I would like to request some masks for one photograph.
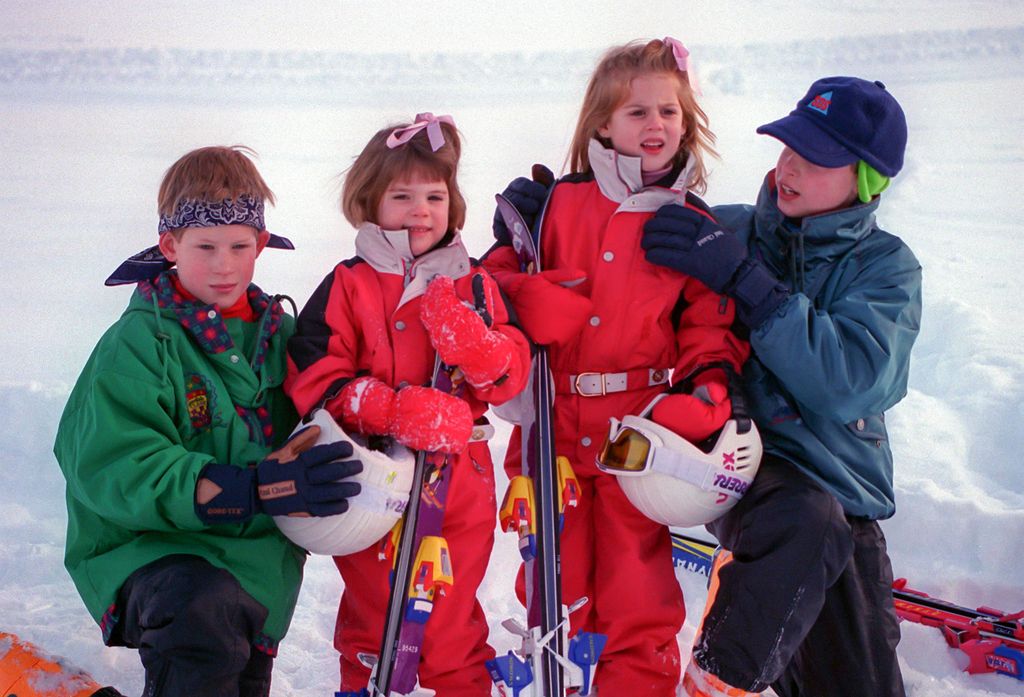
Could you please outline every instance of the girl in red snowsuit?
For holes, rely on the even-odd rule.
[[[450,117],[420,114],[412,124],[382,130],[373,137],[347,173],[342,194],[342,210],[357,229],[355,258],[341,262],[316,290],[300,314],[296,334],[289,344],[290,373],[286,388],[301,414],[323,403],[348,433],[389,435],[412,449],[454,453],[443,531],[450,551],[454,583],[436,603],[427,625],[419,669],[420,683],[442,697],[487,697],[492,687],[484,662],[495,655],[487,643],[488,625],[476,597],[491,551],[496,510],[493,468],[486,441],[492,430],[483,416],[488,404],[505,402],[524,388],[529,366],[529,347],[523,334],[509,324],[509,314],[491,277],[470,259],[458,235],[466,209],[456,181],[460,142]],[[334,560],[346,584],[338,612],[334,644],[340,653],[341,691],[357,692],[367,685],[370,672],[366,660],[379,650],[389,592],[390,560],[379,560],[378,546]],[[460,367],[469,386],[463,400],[429,387],[436,350],[446,364]]]
[[[581,486],[579,506],[566,513],[561,542],[563,598],[567,604],[585,595],[591,600],[571,616],[572,629],[603,633],[609,637],[594,680],[600,695],[674,696],[680,673],[680,656],[676,639],[686,612],[674,572],[668,529],[644,517],[628,502],[615,477],[598,471],[594,461],[608,432],[609,418],[638,413],[671,383],[685,382],[702,387],[701,398],[679,392],[658,403],[652,418],[696,443],[722,427],[730,412],[724,368],[738,370],[750,349],[730,331],[735,313],[732,302],[693,279],[647,263],[640,245],[642,226],[662,204],[675,203],[706,212],[706,207],[690,190],[704,191],[706,172],[703,161],[713,139],[693,93],[685,49],[678,41],[667,39],[616,47],[604,55],[591,79],[580,114],[570,155],[572,173],[555,183],[550,193],[539,183],[517,178],[505,192],[528,216],[546,204],[540,226],[541,275],[521,274],[506,229],[496,221],[497,244],[483,261],[509,297],[528,336],[549,348],[555,387],[554,415],[557,453],[569,457]],[[520,470],[519,430],[511,439],[506,467],[512,475]]]

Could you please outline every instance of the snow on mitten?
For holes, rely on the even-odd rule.
[[[693,443],[698,443],[722,428],[730,416],[732,407],[725,381],[724,374],[720,371],[708,371],[695,379],[695,388],[692,394],[673,394],[656,403],[650,418],[660,425],[668,428],[680,436]]]
[[[499,332],[491,330],[482,317],[459,298],[455,291],[453,279],[439,275],[431,281],[421,301],[420,317],[429,334],[432,344],[446,364],[459,367],[469,383],[475,387],[489,387],[506,375],[511,365],[515,348],[513,341]],[[493,299],[490,292],[491,287],[478,275],[473,280],[474,294],[479,296],[478,303],[488,317],[493,316]]]
[[[396,395],[393,389],[378,379],[370,376],[363,376],[350,381],[339,393],[337,403],[340,408],[340,416],[335,407],[332,411],[346,431],[352,430],[365,435],[388,435],[395,417],[396,403]]]
[[[395,418],[390,433],[399,442],[414,450],[435,451],[450,453],[462,452],[467,445],[472,432],[473,420],[468,402],[430,387],[410,386],[397,391],[395,403]]]

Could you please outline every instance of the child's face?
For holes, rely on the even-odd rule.
[[[432,248],[447,233],[449,216],[449,190],[444,180],[429,180],[415,176],[410,179],[393,180],[385,191],[378,206],[376,223],[385,230],[408,230],[410,249],[414,256],[419,256]]]
[[[797,218],[820,214],[849,206],[857,197],[856,165],[828,168],[811,163],[787,146],[782,150],[776,166],[777,204],[780,211],[788,217]]]
[[[613,111],[606,125],[598,129],[599,136],[610,139],[614,149],[621,154],[641,157],[643,171],[656,171],[668,167],[680,147],[680,142],[685,133],[680,102],[677,95],[678,78],[664,73],[641,74],[631,80],[629,93],[625,101]]]
[[[269,234],[265,231],[258,232],[251,226],[236,224],[207,227],[186,228],[181,234],[179,239],[169,232],[160,237],[160,249],[168,260],[177,264],[179,280],[187,291],[206,304],[215,304],[222,308],[231,307],[246,290],[253,278],[255,262],[269,239]]]

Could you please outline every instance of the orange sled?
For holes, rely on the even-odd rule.
[[[88,674],[66,664],[62,659],[47,654],[31,643],[25,642],[11,634],[0,632],[0,697],[124,697],[112,687],[101,687]]]

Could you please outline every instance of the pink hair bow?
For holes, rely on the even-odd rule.
[[[406,143],[413,138],[416,134],[425,129],[433,152],[435,152],[445,144],[445,140],[441,126],[441,122],[454,126],[454,119],[449,115],[434,116],[431,112],[426,112],[415,115],[414,123],[409,126],[396,129],[388,137],[386,145],[389,149],[393,149]]]
[[[672,37],[665,37],[662,42],[671,48],[679,70],[686,73],[688,82],[692,91],[698,95],[702,95],[696,73],[691,61],[689,51],[679,40]]]

